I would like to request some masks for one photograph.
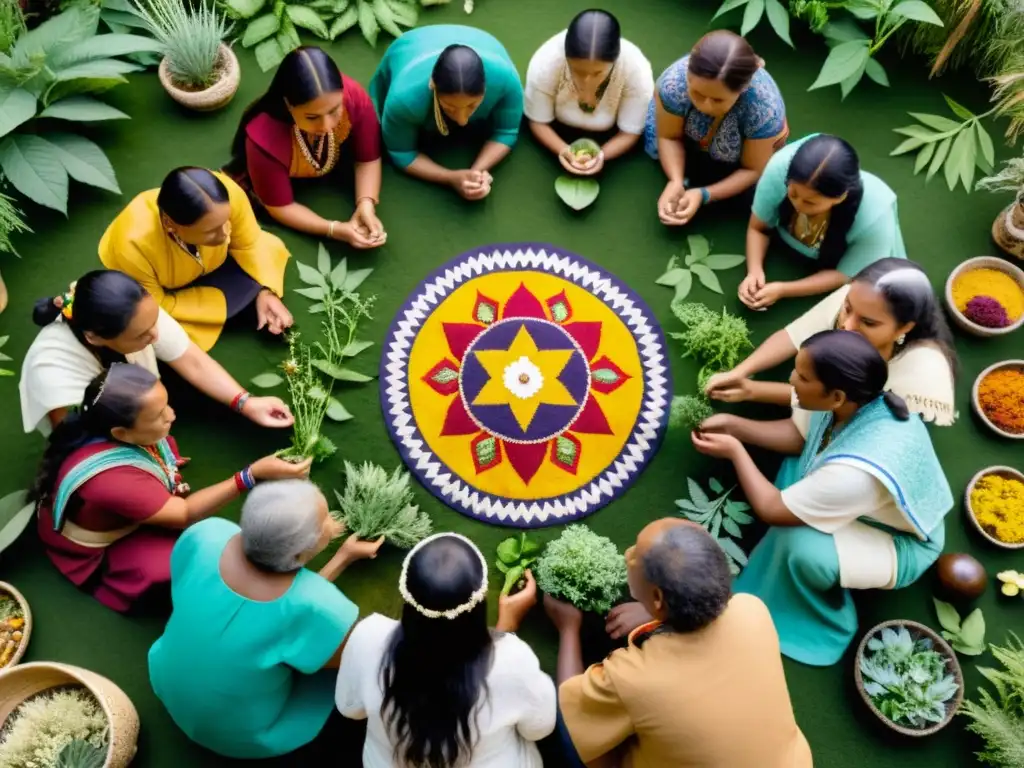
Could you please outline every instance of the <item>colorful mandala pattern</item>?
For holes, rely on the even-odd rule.
[[[615,278],[576,255],[546,245],[495,245],[464,254],[433,273],[412,295],[392,322],[381,365],[381,403],[392,437],[409,467],[430,491],[458,511],[490,523],[522,527],[538,527],[583,518],[621,494],[639,475],[658,447],[667,421],[671,387],[663,333],[642,300]]]

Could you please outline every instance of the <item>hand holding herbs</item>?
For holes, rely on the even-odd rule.
[[[723,293],[716,271],[730,269],[746,262],[743,254],[712,254],[709,241],[701,235],[688,235],[687,240],[689,252],[684,259],[684,266],[680,266],[678,256],[674,255],[670,258],[664,274],[656,280],[656,284],[674,288],[675,292],[673,303],[684,301],[692,289],[694,275],[708,289],[719,294]]]
[[[542,548],[540,544],[528,538],[524,531],[519,536],[507,538],[498,545],[497,552],[496,568],[506,576],[500,595],[506,596],[512,593],[513,589],[520,590],[526,586],[525,572],[538,560]]]
[[[940,625],[944,628],[941,633],[958,654],[974,656],[981,655],[985,650],[985,622],[981,609],[975,609],[961,622],[960,614],[954,606],[934,598],[935,606]]]
[[[745,352],[753,348],[747,324],[744,320],[725,311],[718,313],[699,303],[677,303],[672,303],[671,310],[684,326],[684,330],[680,332],[670,332],[668,336],[682,342],[684,349],[683,359],[694,357],[702,365],[698,375],[698,391],[702,391],[707,381],[716,373],[733,369],[741,360]]]
[[[604,615],[621,596],[626,585],[626,567],[624,558],[610,539],[597,535],[582,523],[566,526],[559,538],[548,544],[539,559],[535,574],[539,588],[548,595],[570,603],[580,610]]]
[[[409,549],[432,532],[431,518],[415,505],[408,473],[396,468],[389,476],[383,468],[367,462],[357,466],[345,461],[346,486],[343,493],[334,492],[341,510],[330,512],[355,536],[364,541],[383,539],[399,549]]]
[[[755,519],[747,512],[751,509],[748,504],[730,499],[735,486],[726,491],[720,482],[714,478],[709,478],[708,485],[712,493],[718,495],[712,500],[695,480],[687,477],[687,482],[690,498],[677,500],[676,504],[687,519],[700,525],[714,538],[726,555],[731,573],[736,576],[747,562],[747,557],[736,541],[744,536],[740,526],[752,523]]]
[[[712,416],[714,412],[707,400],[702,397],[690,395],[672,397],[668,424],[669,428],[675,430],[684,430],[688,433],[698,429],[701,423]]]

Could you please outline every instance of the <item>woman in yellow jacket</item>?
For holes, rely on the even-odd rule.
[[[258,328],[278,335],[291,326],[294,320],[282,301],[285,269],[289,254],[282,240],[260,228],[246,193],[228,176],[202,168],[182,167],[169,172],[160,188],[142,192],[115,218],[99,242],[99,258],[106,268],[123,271],[138,280],[168,314],[177,320],[196,344],[206,352],[214,346],[227,319],[254,305]]]

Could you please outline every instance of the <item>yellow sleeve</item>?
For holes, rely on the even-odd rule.
[[[583,762],[588,763],[614,750],[635,732],[632,719],[611,678],[607,673],[606,664],[614,663],[614,652],[605,663],[593,665],[582,674],[564,681],[559,689],[559,704],[562,715],[574,746]]]
[[[290,255],[283,241],[260,227],[248,197],[238,184],[228,177],[220,173],[216,174],[228,189],[231,209],[231,234],[229,246],[229,253],[243,270],[258,283],[272,291],[279,297],[283,297],[285,268]]]

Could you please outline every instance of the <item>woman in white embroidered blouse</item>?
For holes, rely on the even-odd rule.
[[[643,133],[647,110],[655,89],[651,64],[636,45],[621,38],[620,24],[613,15],[601,10],[588,10],[576,15],[567,29],[546,41],[532,57],[526,75],[524,111],[534,136],[544,146],[557,155],[566,171],[579,175],[591,175],[600,171],[605,162],[625,154],[637,143]],[[617,127],[619,131],[602,145],[600,153],[588,160],[577,160],[569,149],[569,145],[552,126],[555,121],[571,128],[596,133],[605,133]]]
[[[898,258],[885,258],[871,264],[855,276],[850,284],[834,291],[802,316],[770,337],[733,370],[713,375],[704,388],[710,398],[727,402],[750,401],[792,406],[792,388],[788,383],[755,381],[752,377],[793,357],[804,341],[817,332],[839,328],[854,331],[866,337],[889,363],[889,378],[885,387],[905,400],[910,411],[939,426],[949,426],[955,422],[954,378],[957,361],[952,337],[938,301],[923,268],[913,262]],[[811,415],[794,406],[793,420],[804,435]]]
[[[536,600],[536,584],[527,570],[527,586],[513,596],[501,598],[495,631],[487,627],[488,562],[473,543],[458,534],[440,533],[421,542],[405,558],[398,587],[405,603],[400,623],[375,613],[354,628],[344,649],[337,682],[336,701],[339,711],[348,718],[369,720],[362,761],[365,768],[421,768],[440,765],[462,768],[541,768],[542,761],[535,743],[553,732],[556,718],[556,690],[551,678],[540,670],[539,662],[529,646],[512,634]]]

